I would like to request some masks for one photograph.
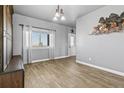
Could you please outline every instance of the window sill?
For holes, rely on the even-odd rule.
[[[33,47],[30,49],[49,49],[51,47]]]

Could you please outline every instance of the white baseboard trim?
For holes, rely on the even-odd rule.
[[[42,62],[43,61],[47,61],[51,59],[42,59],[40,60],[34,60],[30,63]],[[55,59],[60,59],[70,57],[68,56],[62,56],[58,57],[53,58]]]
[[[122,76],[124,76],[124,73],[122,72],[121,72],[114,70],[102,67],[91,64],[87,63],[77,60],[76,59],[76,63],[82,64],[85,65],[96,68],[102,70],[115,74]]]
[[[60,59],[70,57],[68,56],[62,56],[58,57],[53,58],[55,59]]]
[[[51,59],[42,59],[40,60],[34,60],[30,63],[42,62],[43,61],[47,61]]]

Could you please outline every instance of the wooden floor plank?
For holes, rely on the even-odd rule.
[[[25,87],[27,87],[34,88],[32,87],[39,88],[86,88],[84,87],[89,88],[112,88],[116,87],[117,88],[124,87],[124,77],[117,75],[104,71],[94,68],[84,65],[79,64],[75,62],[75,57],[71,57],[67,58],[56,60],[47,61],[36,63],[25,65]]]

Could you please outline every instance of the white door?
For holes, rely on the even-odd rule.
[[[69,46],[68,51],[68,55],[71,56],[75,56],[76,54],[76,34],[70,33],[69,32],[68,39],[69,44],[68,48]]]

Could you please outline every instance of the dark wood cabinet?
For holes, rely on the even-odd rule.
[[[7,67],[7,68],[4,72],[0,73],[0,88],[23,88],[24,86],[24,71],[23,64],[21,56],[13,56],[10,62]]]
[[[23,80],[24,80],[22,76],[23,76],[23,71],[19,70],[21,71],[16,71],[13,73],[14,72],[9,73],[5,73],[1,75],[0,76],[0,88],[23,88],[24,87]]]
[[[24,72],[23,63],[20,56],[18,56],[12,57],[12,47],[13,43],[12,42],[13,36],[12,21],[13,7],[10,5],[0,5],[0,88],[2,87],[7,88],[5,87],[9,88],[13,88],[11,87],[17,88],[24,87]]]
[[[3,68],[3,6],[0,6],[0,72],[2,72]]]
[[[8,5],[0,5],[0,72],[4,71],[7,67],[7,66],[9,63],[11,59],[12,55],[12,18],[13,10],[12,6]]]
[[[11,59],[12,55],[12,16],[13,12],[11,11],[13,11],[12,6],[6,5],[7,6],[3,6],[3,16],[4,14],[3,20],[4,18],[3,22],[4,26],[3,24],[3,47],[4,45],[3,51],[4,49],[3,54],[4,58],[3,59],[3,70],[5,70]]]

